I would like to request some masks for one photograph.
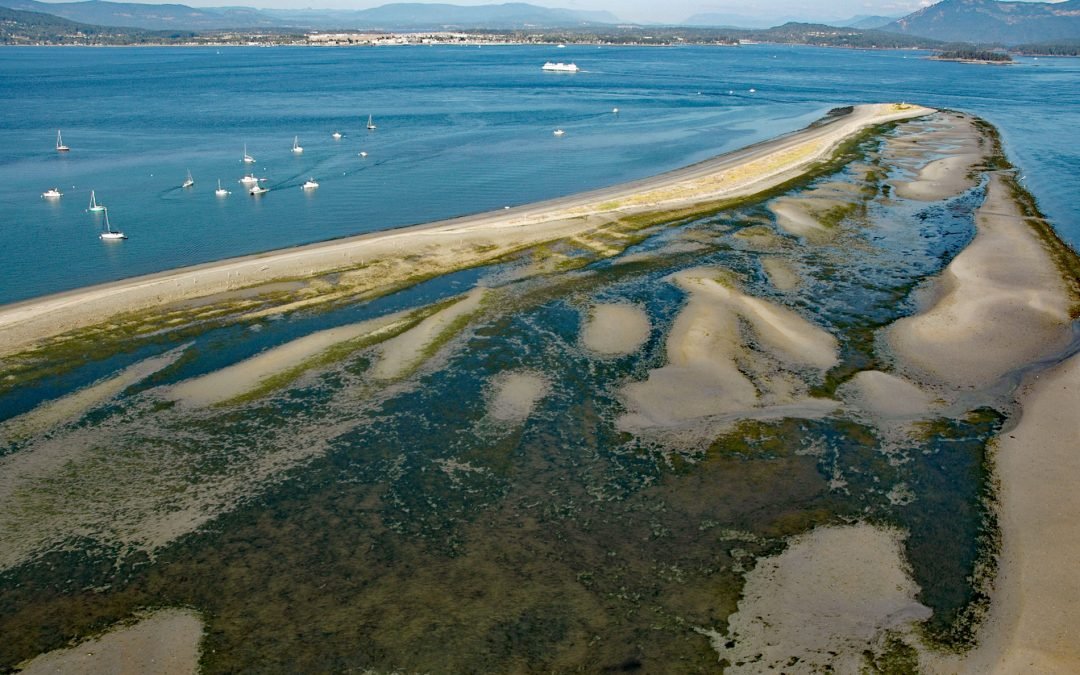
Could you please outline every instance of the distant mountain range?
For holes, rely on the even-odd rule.
[[[884,26],[882,30],[948,41],[979,43],[999,43],[1007,45],[1056,41],[1080,38],[1080,0],[1053,3],[1041,2],[998,2],[994,0],[944,0]]]
[[[304,32],[310,30],[432,31],[445,30],[541,31],[562,30],[587,34],[619,34],[622,42],[635,41],[635,31],[656,31],[663,27],[619,26],[619,19],[610,13],[541,7],[525,3],[462,6],[447,4],[396,3],[365,10],[262,10],[245,7],[195,8],[177,4],[162,5],[113,2],[105,0],[47,3],[36,0],[0,0],[0,6],[75,21],[103,35],[103,27],[133,31],[171,31]],[[768,27],[768,22],[737,14],[700,14],[685,20],[686,31],[725,32],[725,39],[747,39],[851,46],[886,47],[917,46],[920,40],[995,45],[1054,43],[1057,47],[1080,43],[1080,0],[1060,2],[998,2],[994,0],[945,0],[904,17],[859,16],[830,25],[786,22],[761,36],[747,35]],[[23,37],[36,34],[47,21],[39,17],[27,19]],[[10,35],[20,20],[8,17],[2,31]]]
[[[830,25],[834,25],[838,27],[847,27],[859,29],[878,29],[897,20],[899,16],[860,15],[841,22],[829,22]]]
[[[681,25],[697,27],[738,28],[766,28],[792,22],[801,23],[807,22],[811,17],[791,16],[785,16],[757,17],[741,14],[709,12],[696,14],[687,18]],[[888,16],[879,16],[859,15],[848,19],[836,21],[825,21],[813,20],[817,24],[839,27],[847,27],[863,29],[877,29],[898,19],[900,15]]]
[[[459,6],[446,4],[396,3],[365,10],[263,10],[244,7],[197,8],[176,4],[161,5],[90,0],[79,2],[46,3],[35,0],[0,0],[0,5],[17,10],[45,13],[87,24],[157,30],[180,29],[186,30],[311,28],[326,29],[438,30],[460,28],[487,29],[568,28],[617,23],[619,19],[610,13],[549,8],[522,3],[512,3],[476,6]]]

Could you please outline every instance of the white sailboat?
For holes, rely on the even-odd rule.
[[[195,184],[192,175],[188,169],[186,178],[182,185],[183,188],[187,188],[191,187]]]
[[[369,130],[374,130],[377,128],[373,121],[373,116],[369,114],[369,118],[367,122],[366,128]]]
[[[67,152],[71,149],[64,144],[62,140],[61,132],[59,129],[57,133],[56,146],[56,150],[59,152]]]
[[[292,152],[298,154],[303,152],[303,148],[298,144],[298,136],[294,136],[294,140],[292,148]]]
[[[105,206],[96,202],[96,198],[95,191],[92,189],[91,193],[89,205],[87,211],[92,212],[98,212],[105,211]]]
[[[312,177],[302,185],[302,190],[313,190],[319,187],[319,183]]]
[[[244,145],[243,160],[242,158],[243,163],[250,164],[255,163],[255,158],[248,154],[246,146],[246,142]]]
[[[59,189],[54,187],[42,193],[42,198],[51,199],[56,199],[62,197],[63,193]]]
[[[111,230],[111,226],[109,222],[107,209],[104,209],[105,217],[105,231],[99,234],[99,238],[106,241],[111,241],[122,240],[127,238],[123,232]]]
[[[215,194],[220,197],[229,195],[231,192],[223,188],[221,184],[221,180],[218,178],[218,186],[216,190],[215,189]]]

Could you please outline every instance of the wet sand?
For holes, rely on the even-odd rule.
[[[864,523],[850,526],[822,527],[794,539],[785,551],[774,557],[759,560],[755,569],[748,574],[738,611],[729,617],[727,634],[703,629],[721,658],[731,663],[724,673],[811,672],[863,673],[863,652],[879,643],[888,631],[908,631],[912,622],[930,617],[931,610],[914,600],[919,588],[909,576],[903,558],[900,533]]]
[[[235,398],[255,389],[268,378],[300,366],[335,346],[363,336],[370,336],[391,330],[406,320],[404,313],[397,313],[389,316],[321,331],[268,350],[234,365],[176,384],[165,393],[167,397],[195,406],[209,406]]]
[[[489,414],[495,421],[519,423],[527,419],[541,399],[547,394],[551,386],[549,380],[541,374],[534,372],[508,372],[496,377],[492,385],[493,390],[488,404]]]
[[[970,245],[957,255],[932,287],[935,297],[922,312],[894,323],[886,336],[902,367],[912,371],[918,380],[927,378],[957,388],[983,388],[993,385],[1005,375],[1040,358],[1060,352],[1071,341],[1069,292],[1050,252],[1023,218],[1000,176],[990,178],[986,199],[976,213],[977,235]]]
[[[840,143],[868,126],[930,114],[932,109],[908,105],[880,104],[855,106],[854,112],[791,134],[657,177],[536,204],[434,223],[222,261],[110,283],[0,307],[0,355],[20,351],[56,334],[100,322],[110,316],[286,279],[304,278],[339,270],[361,271],[377,262],[396,261],[393,266],[379,267],[365,283],[383,286],[422,273],[443,272],[493,259],[510,248],[576,236],[618,216],[683,208],[712,201],[750,195],[796,177],[814,163],[829,156]],[[327,300],[309,297],[307,304]]]
[[[788,308],[742,293],[724,269],[698,268],[677,273],[671,280],[690,295],[688,302],[678,314],[667,338],[667,365],[649,372],[647,380],[626,385],[623,392],[628,411],[618,422],[620,428],[633,432],[661,431],[676,434],[691,443],[710,438],[740,419],[775,419],[783,417],[822,417],[838,406],[834,401],[809,397],[800,373],[805,370],[825,371],[837,362],[837,342],[835,337]],[[755,348],[739,325],[743,320],[752,331]]]
[[[194,611],[176,609],[167,609],[154,612],[131,625],[115,628],[101,636],[69,648],[61,649],[41,655],[22,665],[22,672],[28,675],[52,675],[58,673],[78,673],[82,675],[193,675],[197,673],[203,627],[202,620]]]
[[[1080,355],[1075,355],[1063,363],[1030,379],[1019,395],[1023,412],[1018,425],[1000,435],[994,456],[1000,487],[999,521],[1002,535],[1002,549],[989,616],[978,636],[978,647],[962,658],[930,658],[924,663],[928,671],[940,673],[1064,674],[1080,672],[1080,641],[1076,640],[1080,619],[1080,518],[1080,495],[1075,486],[1080,467]]]
[[[613,356],[629,354],[638,350],[648,339],[651,327],[648,315],[642,307],[623,303],[596,305],[590,309],[581,334],[581,339],[586,348],[595,353],[605,356]]]

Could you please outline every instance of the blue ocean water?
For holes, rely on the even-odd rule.
[[[838,104],[901,100],[973,112],[996,125],[1026,184],[1065,240],[1080,246],[1080,204],[1075,187],[1080,170],[1080,59],[1023,59],[1008,68],[928,61],[920,51],[860,51],[769,45],[732,48],[534,47],[260,48],[6,48],[0,54],[0,200],[0,303],[186,265],[552,198],[659,173],[804,126]],[[91,188],[109,209],[111,224],[131,238],[118,244],[98,240],[102,216],[85,212]],[[255,199],[236,181],[249,170],[267,178],[268,194]],[[577,62],[584,72],[570,75],[541,72],[539,65],[554,57]],[[53,150],[56,130],[62,129],[70,154]],[[54,185],[65,193],[61,200],[43,200],[39,194]],[[314,193],[299,189],[309,176],[322,184]],[[246,166],[240,162],[244,144],[258,163]],[[233,194],[220,198],[213,195],[219,179]],[[197,182],[193,188],[180,188],[189,169]],[[305,149],[301,155],[290,152],[294,135]],[[370,113],[379,127],[373,132],[363,128]]]

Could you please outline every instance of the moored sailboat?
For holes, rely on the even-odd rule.
[[[57,130],[56,147],[57,152],[67,152],[71,149],[62,142],[61,130]]]
[[[95,191],[91,189],[91,193],[89,205],[87,211],[92,212],[99,212],[105,210],[105,206],[96,202],[96,198]]]
[[[105,231],[99,234],[99,238],[106,241],[113,241],[127,239],[126,235],[120,231],[113,231],[109,222],[107,209],[103,209],[105,216]]]

